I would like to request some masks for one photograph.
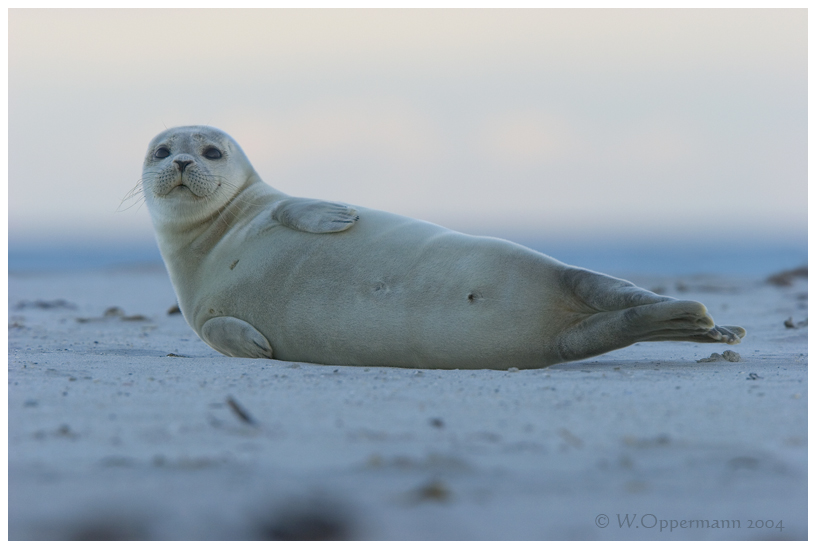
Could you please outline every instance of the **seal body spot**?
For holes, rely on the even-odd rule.
[[[226,355],[339,365],[474,369],[536,368],[589,357],[638,342],[664,340],[735,344],[746,334],[742,327],[716,326],[703,304],[658,295],[623,280],[566,265],[550,257],[508,241],[469,236],[428,223],[380,211],[333,202],[292,197],[263,183],[238,144],[218,128],[198,126],[166,129],[152,141],[145,156],[142,181],[157,240],[187,323],[211,346]],[[224,266],[230,266],[230,277],[224,277]],[[240,258],[243,270],[235,270]]]

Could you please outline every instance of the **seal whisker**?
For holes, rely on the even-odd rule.
[[[145,201],[145,197],[143,185],[144,179],[140,179],[137,183],[125,196],[121,201],[119,205],[115,210],[115,212],[123,212],[132,208],[135,206],[140,207]],[[126,201],[136,200],[134,203],[124,208],[122,208]]]

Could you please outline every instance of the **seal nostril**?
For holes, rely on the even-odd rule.
[[[180,171],[183,172],[188,165],[192,164],[193,161],[187,160],[175,160],[174,163],[178,166]]]

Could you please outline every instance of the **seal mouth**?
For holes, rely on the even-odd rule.
[[[174,198],[181,201],[189,200],[202,199],[210,196],[219,188],[221,183],[211,175],[198,170],[194,168],[189,168],[183,173],[167,169],[152,177],[145,180],[155,190],[155,194],[160,197]]]
[[[179,183],[170,188],[166,193],[161,195],[168,198],[172,197],[185,198],[191,198],[196,199],[200,198],[197,194],[192,191],[188,186],[182,183]]]
[[[173,193],[177,193],[177,191],[186,190],[187,192],[192,194],[192,192],[188,186],[182,183],[179,183],[173,187],[168,191],[167,195],[169,195]]]
[[[195,200],[200,200],[205,199],[213,193],[202,194],[197,192],[185,183],[180,183],[173,186],[169,191],[164,194],[165,197],[172,197],[187,198]]]

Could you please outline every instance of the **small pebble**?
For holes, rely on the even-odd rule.
[[[414,493],[414,497],[416,501],[428,501],[445,502],[450,500],[452,492],[446,484],[439,480],[432,480],[418,488]]]
[[[710,357],[697,360],[697,363],[704,363],[724,361],[725,360],[731,362],[737,362],[741,361],[741,356],[737,353],[731,350],[727,350],[722,354],[712,353]]]
[[[126,316],[122,315],[121,320],[124,321],[150,321],[150,319],[145,316],[137,314],[138,315]]]
[[[794,322],[792,317],[790,317],[784,321],[784,326],[791,329],[795,328],[808,327],[808,319],[798,322]]]
[[[731,350],[727,350],[721,355],[728,361],[733,362],[737,362],[741,361],[741,355],[736,352]]]

